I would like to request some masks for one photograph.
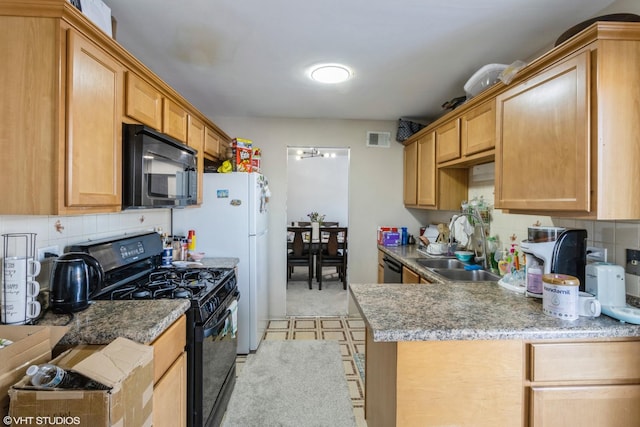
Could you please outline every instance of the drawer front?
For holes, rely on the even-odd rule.
[[[186,315],[183,315],[166,330],[152,343],[154,350],[154,384],[159,380],[179,356],[185,351],[186,341]]]
[[[548,343],[530,344],[530,354],[531,360],[530,381],[589,381],[640,380],[640,341],[632,341],[630,342],[596,342],[574,343]]]

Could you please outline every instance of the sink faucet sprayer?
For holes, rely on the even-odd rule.
[[[456,221],[460,218],[465,216],[474,219],[480,225],[482,248],[483,252],[483,256],[481,257],[483,261],[483,266],[485,270],[490,271],[490,263],[488,257],[488,249],[486,236],[485,231],[484,223],[480,215],[476,213],[464,212],[453,216],[451,222],[450,221],[451,227],[449,238],[449,247],[451,248],[453,244],[454,234],[453,229]],[[477,250],[476,253],[477,256]]]

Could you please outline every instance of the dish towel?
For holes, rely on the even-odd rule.
[[[235,338],[237,330],[237,307],[238,305],[237,300],[235,300],[230,304],[229,309],[231,312],[231,317],[230,315],[231,320],[230,325],[231,323],[231,328],[230,328],[232,335],[233,338]],[[228,319],[227,322],[229,321]]]
[[[474,231],[474,227],[471,225],[466,216],[454,216],[451,222],[450,227],[451,233],[453,233],[452,237],[459,242],[460,246],[466,246],[469,242],[469,237]]]

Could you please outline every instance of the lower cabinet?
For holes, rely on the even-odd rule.
[[[384,263],[383,259],[384,255],[384,251],[378,250],[378,256],[377,273],[377,277],[378,283],[384,283]]]
[[[153,426],[181,427],[187,424],[186,394],[187,370],[185,346],[186,342],[186,316],[183,315],[152,343],[154,350],[154,380],[153,403]]]
[[[420,283],[420,277],[417,273],[410,269],[404,266],[403,265],[402,272],[402,282],[405,283]]]
[[[640,338],[610,340],[529,342],[518,340],[418,341],[400,342],[374,342],[371,330],[367,328],[366,349],[365,413],[368,427],[411,426],[531,426],[557,427],[576,426],[603,427],[637,427],[640,419]]]
[[[530,365],[529,412],[529,426],[561,427],[569,425],[630,427],[637,426],[640,419],[640,341],[619,342],[536,343],[528,345]]]

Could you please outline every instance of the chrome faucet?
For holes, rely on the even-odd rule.
[[[490,271],[490,265],[489,258],[487,241],[485,231],[484,223],[480,215],[476,213],[463,212],[459,214],[454,215],[450,223],[452,228],[449,235],[449,247],[451,248],[453,244],[454,234],[453,229],[456,221],[460,218],[465,216],[474,219],[480,226],[483,255],[482,257],[477,257],[477,252],[474,246],[474,251],[476,254],[476,260],[481,258],[483,261],[483,266],[485,270]],[[475,225],[474,227],[474,237],[475,235]]]

